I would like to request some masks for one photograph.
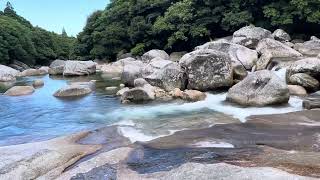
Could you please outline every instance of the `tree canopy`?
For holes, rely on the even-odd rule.
[[[69,37],[64,33],[60,34],[62,35],[51,32],[49,32],[39,27],[33,27],[29,21],[22,17],[17,14],[11,4],[8,2],[6,7],[4,11],[0,11],[0,64],[9,64],[16,60],[23,62],[29,65],[33,65],[37,64],[41,65],[48,64],[52,60],[57,58],[66,59],[70,58],[73,52],[75,40],[75,38]]]
[[[114,60],[117,54],[130,52],[136,55],[139,55],[148,50],[155,48],[163,49],[169,52],[190,50],[196,46],[215,38],[230,35],[236,30],[246,25],[252,24],[272,30],[277,28],[281,28],[293,34],[318,35],[320,30],[320,1],[316,0],[207,0],[112,0],[105,10],[95,12],[88,18],[86,27],[78,36],[75,53],[80,57],[94,59],[94,58]]]

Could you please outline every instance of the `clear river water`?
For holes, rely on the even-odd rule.
[[[301,99],[292,96],[288,105],[276,107],[252,108],[243,108],[224,102],[226,93],[208,93],[207,99],[201,102],[187,103],[177,101],[168,103],[154,103],[142,105],[121,105],[118,97],[110,96],[104,91],[105,87],[119,84],[120,82],[108,78],[104,78],[99,75],[94,76],[73,78],[53,77],[46,76],[21,78],[12,84],[0,85],[0,93],[4,93],[8,86],[17,85],[30,85],[34,79],[43,79],[45,83],[44,87],[37,89],[34,94],[28,96],[14,97],[10,97],[0,94],[0,146],[24,143],[45,140],[59,136],[66,135],[85,130],[91,130],[110,125],[118,125],[120,132],[133,141],[147,141],[162,136],[168,135],[182,129],[201,128],[209,127],[219,123],[244,122],[246,117],[251,115],[283,113],[301,110]],[[95,92],[83,98],[69,99],[59,99],[54,97],[53,93],[60,88],[72,81],[88,81],[91,80],[97,80]]]

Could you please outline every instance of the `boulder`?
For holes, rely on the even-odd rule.
[[[125,92],[131,90],[127,87],[121,89],[115,94],[118,96],[122,96]]]
[[[311,76],[307,74],[303,73],[299,73],[292,75],[289,79],[291,84],[295,85],[299,85],[309,90],[310,90],[314,91],[319,89],[319,81]]]
[[[156,71],[157,71],[166,67],[167,65],[175,63],[169,60],[165,60],[161,58],[158,57],[153,59],[143,68],[142,72],[143,70],[143,76],[145,77],[149,75],[150,75]]]
[[[172,52],[170,55],[170,60],[175,62],[179,62],[179,61],[184,55],[188,53],[189,52],[183,51],[181,52]]]
[[[79,76],[88,75],[96,73],[96,63],[95,63],[92,61],[66,61],[63,72],[64,77],[65,76]]]
[[[243,80],[246,76],[247,78],[248,72],[246,70],[242,65],[238,65],[238,66],[233,67],[234,80]]]
[[[261,55],[261,56],[257,62],[257,70],[261,70],[266,69],[271,62],[272,61],[276,61],[277,64],[282,63],[278,61],[287,61],[291,62],[297,60],[298,57],[302,57],[302,54],[293,49],[286,45],[280,42],[270,38],[265,38],[267,39],[262,39],[258,44],[256,48],[256,49]]]
[[[65,62],[64,60],[56,60],[52,62],[49,67],[50,68],[48,72],[49,72],[50,75],[62,75],[64,70]]]
[[[153,59],[158,57],[159,58],[166,60],[169,60],[170,58],[170,57],[165,51],[161,50],[153,49],[155,50],[151,50],[147,52],[141,57],[142,61],[147,63]]]
[[[89,94],[93,91],[92,90],[90,87],[81,85],[69,85],[67,86],[62,88],[55,92],[54,95],[56,97],[71,97],[84,96]]]
[[[148,84],[149,84],[146,80],[142,78],[137,78],[139,79],[135,79],[134,82],[134,87],[142,87]]]
[[[187,79],[188,79],[187,84],[188,89],[191,89],[203,91],[212,90],[220,88],[232,86],[233,82],[233,73],[231,60],[228,54],[222,52],[209,49],[203,50],[197,50],[187,54],[182,57],[179,63],[186,71]]]
[[[299,60],[293,63],[288,67],[287,72],[287,77],[291,77],[294,74],[300,73],[304,73],[309,75],[317,79],[319,79],[320,77],[320,59],[316,58],[308,58],[300,60]]]
[[[291,39],[290,35],[288,33],[281,29],[278,29],[274,31],[273,35],[276,41],[277,40],[283,42],[289,42]]]
[[[185,82],[186,80],[183,69],[181,68],[179,64],[175,62],[172,62],[165,65],[159,69],[154,68],[154,69],[153,73],[147,76],[145,76],[146,81],[152,85],[155,86],[159,87],[167,91],[171,91],[176,88],[184,89],[185,87]]]
[[[251,25],[252,26],[247,26],[242,28],[235,32],[234,31],[232,42],[238,44],[245,46],[251,49],[255,49],[260,40],[264,39],[265,38],[273,38],[272,33],[269,31],[260,27],[256,27]]]
[[[113,95],[117,94],[117,93],[119,89],[118,87],[113,86],[111,87],[106,87],[105,90],[108,95]]]
[[[290,96],[288,88],[285,82],[283,81],[276,75],[272,72],[267,70],[261,70],[263,71],[258,71],[250,74],[242,81],[235,85],[228,91],[227,98],[228,101],[236,103],[240,105],[247,106],[262,106],[279,104],[288,103]]]
[[[183,96],[185,100],[194,102],[199,101],[205,100],[206,98],[206,94],[202,92],[195,90],[185,90],[184,92],[184,96]]]
[[[41,74],[48,74],[49,73],[49,69],[51,69],[47,66],[43,66],[38,69],[39,70]]]
[[[290,95],[299,96],[306,96],[307,94],[307,92],[305,88],[301,86],[297,85],[288,85],[288,87]]]
[[[308,56],[317,56],[320,52],[320,39],[313,37],[314,38],[310,38],[312,39],[303,43],[296,43],[294,47],[294,49],[295,49],[301,53]]]
[[[11,88],[4,93],[4,95],[9,96],[18,96],[29,95],[33,93],[34,93],[35,89],[31,86],[15,86]]]
[[[2,65],[0,65],[0,82],[15,81],[16,79],[16,77],[19,73],[20,72],[10,67]]]
[[[228,54],[229,55],[232,62],[232,65],[235,66],[241,65],[245,67],[245,69],[250,70],[251,70],[254,65],[258,59],[258,53],[254,50],[252,50],[244,46],[238,44],[232,43],[226,40],[222,39],[217,41],[209,42],[201,46],[196,47],[195,49],[197,50],[210,49],[223,52]]]
[[[124,103],[143,103],[151,101],[156,99],[155,98],[154,87],[148,84],[142,87],[139,87],[128,90],[123,93],[121,97],[121,102]]]
[[[21,72],[19,76],[25,77],[26,76],[38,76],[47,74],[46,71],[38,69],[26,69],[28,70],[23,70],[25,71]]]
[[[138,78],[142,78],[143,68],[144,67],[139,64],[134,64],[132,63],[124,65],[122,74],[121,75],[121,79],[124,84],[128,86],[133,87],[134,85],[134,80]]]
[[[32,84],[33,86],[33,87],[37,88],[38,87],[44,86],[44,81],[41,79],[38,79],[34,80]]]

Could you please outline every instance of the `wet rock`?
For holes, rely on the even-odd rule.
[[[292,64],[291,64],[287,70],[287,77],[290,77],[295,74],[300,73],[304,73],[309,75],[317,79],[320,77],[320,59],[316,58],[308,58],[304,59],[297,61]]]
[[[320,108],[320,93],[319,91],[314,93],[313,93],[306,97],[303,102],[303,108],[308,109],[308,110]]]
[[[64,70],[63,71],[63,75],[66,76],[79,76],[88,75],[96,73],[96,63],[95,63],[92,61],[71,61],[69,60],[65,62]]]
[[[233,67],[241,65],[246,69],[250,71],[258,59],[258,53],[254,50],[252,50],[244,46],[238,44],[232,43],[226,40],[219,40],[217,41],[209,42],[201,46],[196,47],[196,50],[210,49],[223,52],[228,54],[229,55],[232,62]]]
[[[125,92],[131,90],[127,87],[121,89],[115,94],[118,96],[122,96]]]
[[[54,179],[60,175],[66,168],[74,163],[81,158],[98,150],[101,147],[97,145],[84,145],[76,144],[76,140],[77,141],[87,135],[87,133],[80,133],[78,134],[59,138],[48,141],[19,145],[3,147],[0,148],[0,151],[2,155],[0,158],[1,160],[0,167],[1,171],[0,175],[0,179]]]
[[[256,27],[251,25],[252,26],[247,26],[242,28],[235,32],[234,31],[232,42],[238,44],[245,46],[252,49],[255,49],[260,40],[264,39],[265,38],[273,38],[272,33],[269,31],[260,27]]]
[[[69,179],[72,180],[100,180],[104,179],[111,180],[115,180],[117,179],[116,172],[116,168],[111,165],[107,164],[106,164],[99,167],[95,168],[90,171],[86,173],[80,173],[75,176]]]
[[[20,96],[29,95],[33,93],[34,93],[35,89],[31,86],[15,86],[11,88],[4,93],[4,95],[11,96]]]
[[[55,92],[54,95],[56,97],[73,97],[84,96],[89,94],[93,91],[92,90],[90,87],[81,85],[71,85],[64,87]]]
[[[48,72],[49,72],[50,75],[62,75],[64,70],[65,62],[64,60],[56,60],[52,62],[49,67],[50,68]]]
[[[295,49],[301,53],[308,56],[317,56],[320,52],[320,39],[316,38],[310,38],[312,39],[303,43],[299,43],[295,44],[294,49]]]
[[[257,51],[261,54],[262,54],[258,61],[257,62],[257,70],[259,70],[266,69],[269,63],[271,63],[272,59],[278,58],[287,58],[287,61],[293,61],[298,60],[294,58],[302,57],[302,54],[286,45],[280,42],[270,38],[265,38],[267,39],[262,39],[258,44],[256,48]]]
[[[202,92],[195,90],[185,90],[184,92],[185,96],[182,97],[185,97],[186,100],[194,102],[199,101],[205,100],[206,96],[206,94]]]
[[[187,84],[188,89],[191,89],[203,91],[212,90],[220,88],[232,86],[233,82],[233,75],[232,64],[230,58],[228,54],[213,50],[208,49],[204,50],[197,50],[187,54],[182,57],[179,63],[186,71],[188,81]]]
[[[0,65],[0,81],[2,82],[15,81],[16,79],[16,77],[19,73],[20,72],[10,67],[2,65]]]
[[[306,96],[307,94],[307,92],[305,88],[301,86],[297,85],[288,85],[288,87],[290,95],[301,96]]]
[[[289,34],[283,30],[282,29],[278,29],[274,31],[273,35],[276,41],[277,40],[283,42],[287,42],[291,40],[291,38]]]
[[[34,80],[32,84],[34,88],[40,87],[44,86],[44,81],[41,79],[38,79]]]
[[[244,80],[235,85],[228,91],[227,100],[244,106],[262,106],[280,104],[287,103],[290,97],[288,89],[286,83],[282,81],[279,77],[272,72],[267,70],[261,70],[263,71],[258,71],[248,75]]]
[[[290,83],[295,85],[299,85],[309,90],[313,90],[314,91],[319,89],[319,81],[311,76],[307,74],[303,73],[297,73],[299,74],[295,74],[290,77]]]
[[[148,84],[142,87],[134,88],[124,92],[122,96],[121,97],[121,102],[124,103],[143,103],[151,101],[156,99],[155,98],[154,87]]]
[[[166,60],[169,60],[170,58],[170,57],[165,51],[161,50],[153,49],[155,50],[151,50],[147,52],[144,54],[143,55],[141,58],[142,58],[142,61],[147,63],[153,59],[158,57],[159,58]]]

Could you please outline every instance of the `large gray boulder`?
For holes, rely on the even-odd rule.
[[[159,58],[166,60],[170,60],[170,56],[164,51],[163,50],[153,49],[155,50],[151,50],[147,52],[144,54],[143,55],[141,58],[143,62],[147,63],[153,59],[158,57]]]
[[[275,63],[282,63],[280,62],[279,61],[287,61],[291,62],[297,60],[298,57],[302,57],[302,54],[288,46],[280,42],[270,38],[265,38],[260,41],[257,46],[256,49],[261,55],[261,56],[257,62],[257,70],[262,70],[267,68],[267,66],[274,60],[279,62]]]
[[[288,88],[285,82],[283,81],[276,75],[272,72],[267,70],[261,70],[263,71],[258,71],[248,75],[244,80],[235,85],[228,91],[227,98],[228,101],[236,103],[240,105],[247,106],[262,106],[280,104],[287,103],[290,97]]]
[[[128,63],[123,66],[123,71],[121,75],[121,79],[124,84],[128,86],[133,87],[134,85],[134,80],[138,78],[142,78],[143,76],[143,70],[144,66],[143,63]]]
[[[303,73],[299,73],[292,75],[289,79],[291,84],[295,85],[299,85],[309,90],[310,90],[314,91],[319,89],[319,81],[311,76],[307,74]]]
[[[238,44],[245,46],[252,49],[256,49],[255,48],[259,42],[261,40],[265,38],[273,38],[272,33],[269,31],[260,27],[256,27],[252,25],[250,25],[242,28],[235,32],[234,31],[232,42]]]
[[[222,39],[217,41],[209,42],[201,46],[196,47],[195,49],[197,50],[210,49],[220,51],[228,54],[229,55],[232,62],[232,65],[235,66],[241,65],[245,67],[245,69],[250,70],[252,69],[258,59],[258,53],[254,50],[252,50],[244,46],[238,44],[232,43],[224,39]]]
[[[298,43],[294,45],[294,49],[295,49],[305,55],[310,56],[318,56],[316,55],[320,54],[320,39],[319,39],[315,37],[312,37],[314,38],[310,38],[312,39],[303,43]]]
[[[15,86],[11,88],[4,93],[4,95],[9,96],[20,96],[29,95],[33,93],[34,93],[35,89],[31,86]]]
[[[165,60],[161,58],[157,57],[157,58],[152,59],[150,62],[143,67],[143,76],[145,77],[149,75],[150,75],[156,71],[157,71],[166,67],[167,65],[175,63],[174,62],[169,60]]]
[[[73,97],[84,96],[89,94],[93,91],[92,90],[90,87],[82,85],[69,85],[67,86],[62,88],[55,92],[54,95],[56,97]]]
[[[301,73],[305,73],[315,78],[319,79],[320,75],[320,59],[316,58],[304,58],[306,59],[299,60],[291,64],[287,70],[287,77],[291,77],[294,74]]]
[[[52,62],[49,67],[50,68],[48,72],[49,72],[50,75],[62,75],[64,70],[65,62],[64,60],[56,60]]]
[[[20,72],[10,67],[2,65],[0,65],[0,82],[15,81],[16,79],[16,77],[19,73]]]
[[[289,42],[291,39],[290,35],[288,33],[281,29],[278,29],[274,31],[273,35],[276,41],[277,40],[283,42]]]
[[[183,89],[185,88],[185,78],[183,69],[182,69],[178,63],[170,61],[165,60],[159,61],[157,61],[157,63],[152,62],[154,61],[153,59],[151,62],[146,68],[149,72],[144,71],[144,77],[151,85],[159,87],[167,91],[171,91],[176,88]]]
[[[65,64],[63,72],[64,77],[65,76],[79,76],[88,75],[96,73],[96,63],[92,61],[66,61]]]
[[[182,57],[179,63],[185,69],[188,81],[188,89],[191,89],[203,91],[212,90],[220,88],[232,86],[233,82],[233,76],[232,63],[230,58],[228,54],[222,52],[209,49],[203,50],[197,50],[187,54]]]

